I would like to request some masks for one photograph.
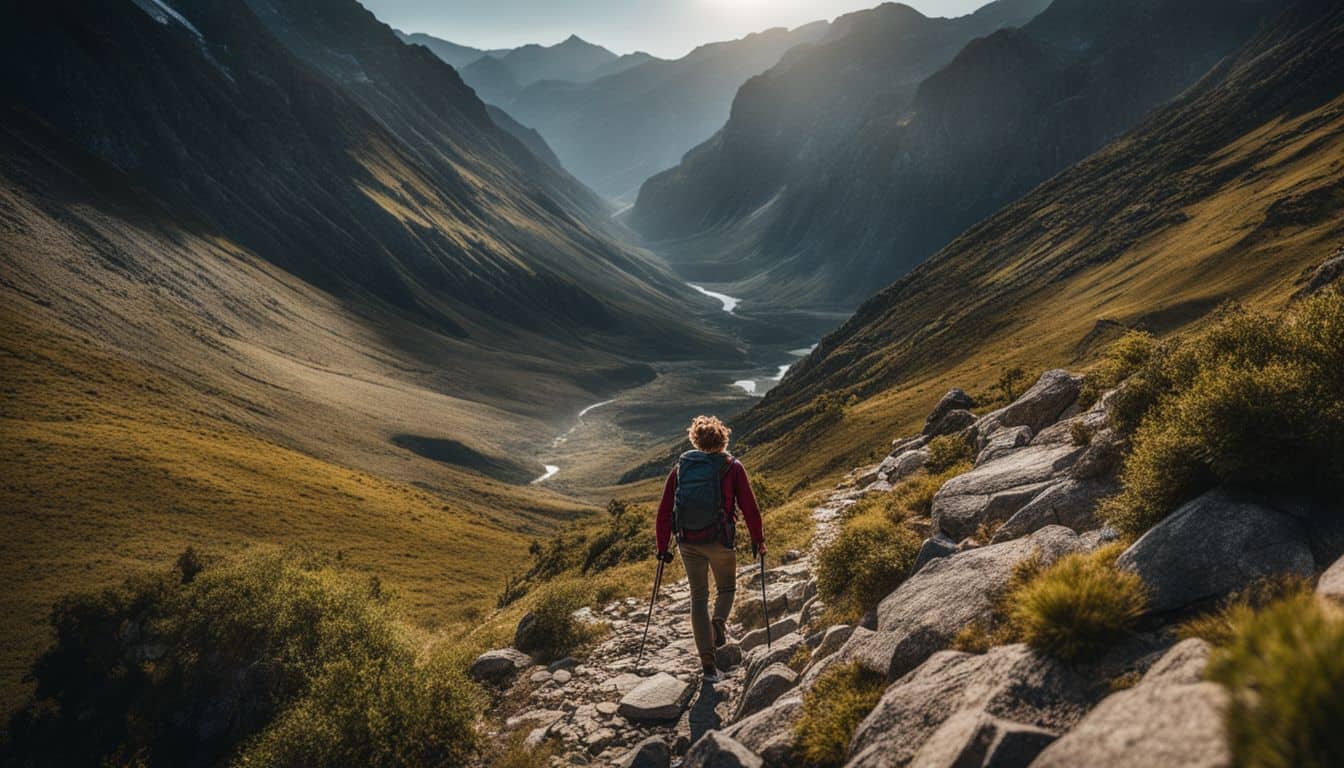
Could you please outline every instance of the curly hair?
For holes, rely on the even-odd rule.
[[[693,419],[687,431],[691,443],[696,449],[709,453],[714,453],[726,450],[731,430],[718,417],[701,415]]]

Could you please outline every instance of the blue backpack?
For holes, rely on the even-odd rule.
[[[728,473],[733,458],[722,452],[710,454],[696,449],[680,455],[677,468],[677,483],[673,509],[673,526],[679,537],[686,532],[696,532],[719,526],[725,517],[722,493],[722,480]]]

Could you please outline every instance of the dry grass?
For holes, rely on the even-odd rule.
[[[849,744],[858,725],[878,703],[885,688],[885,680],[880,676],[865,670],[856,663],[832,668],[821,676],[805,697],[803,714],[795,729],[800,763],[809,768],[836,768],[843,764]]]

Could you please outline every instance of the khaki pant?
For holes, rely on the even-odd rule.
[[[716,589],[713,618],[726,621],[731,610],[735,594],[736,566],[736,555],[734,550],[726,548],[718,541],[701,542],[679,542],[678,547],[690,587],[692,629],[697,649],[702,654],[714,652],[709,607],[709,571],[713,572]]]

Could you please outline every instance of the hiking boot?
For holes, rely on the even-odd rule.
[[[722,675],[716,666],[713,652],[700,654],[700,658],[702,666],[702,673],[704,682],[711,683],[716,683],[722,680]]]
[[[713,642],[715,648],[723,647],[727,642],[727,636],[725,620],[716,618],[712,620]]]

